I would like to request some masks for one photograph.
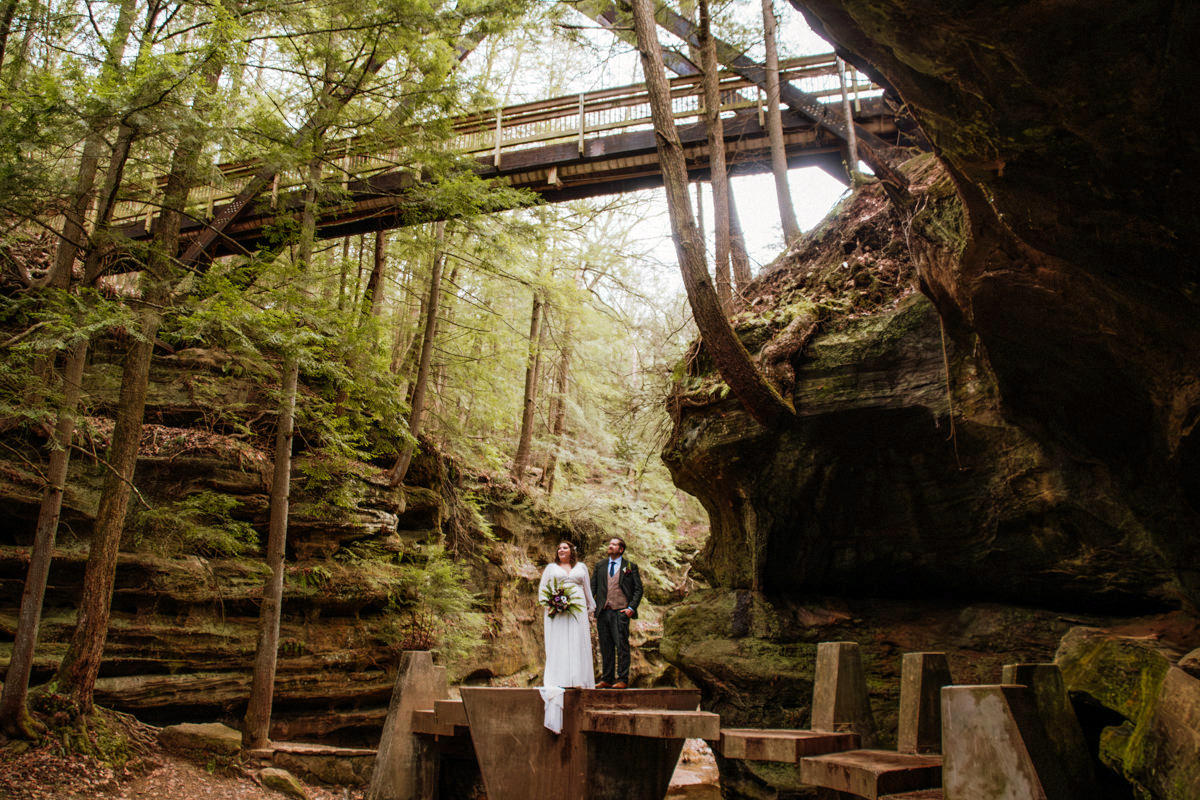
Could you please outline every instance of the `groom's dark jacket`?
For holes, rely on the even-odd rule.
[[[638,618],[637,609],[643,594],[643,585],[637,565],[622,556],[621,571],[619,585],[627,600],[628,607],[633,610],[633,618]],[[593,567],[591,578],[592,592],[596,605],[597,613],[604,608],[607,600],[608,572],[609,559],[605,557]]]

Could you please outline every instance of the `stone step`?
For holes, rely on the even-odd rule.
[[[937,755],[908,754],[879,750],[852,750],[825,755],[805,757],[800,760],[800,778],[803,783],[834,790],[873,800],[893,794],[941,787],[942,757]]]
[[[680,739],[695,738],[717,741],[720,737],[720,716],[714,713],[697,711],[643,710],[589,710],[584,713],[581,730],[585,732],[636,736],[661,739]]]
[[[723,757],[733,759],[795,763],[802,757],[820,755],[856,749],[861,746],[859,735],[851,732],[832,732],[794,729],[721,729],[720,750]]]
[[[247,755],[264,766],[272,766],[284,769],[303,779],[334,785],[354,786],[363,785],[368,781],[376,756],[376,749],[341,747],[323,744],[288,741],[270,742],[269,747],[247,751]]]
[[[910,792],[905,792],[897,794],[890,794],[882,796],[879,800],[944,800],[944,790],[940,788],[935,789],[929,789]]]

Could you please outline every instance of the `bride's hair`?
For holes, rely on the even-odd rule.
[[[563,544],[569,545],[570,553],[569,561],[572,567],[576,565],[578,561],[577,549],[573,543],[567,540],[562,540],[556,547],[553,559],[553,563],[559,564],[558,549]]]

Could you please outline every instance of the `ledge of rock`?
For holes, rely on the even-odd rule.
[[[209,752],[224,755],[236,755],[241,749],[242,737],[240,731],[220,723],[181,723],[163,728],[159,733],[158,738],[163,747],[169,750],[185,752],[196,751]]]
[[[1092,722],[1090,734],[1097,738],[1101,761],[1128,781],[1138,795],[1166,800],[1189,800],[1200,796],[1200,679],[1176,665],[1179,655],[1155,636],[1128,636],[1095,627],[1073,628],[1062,640],[1055,659],[1063,671],[1066,686],[1078,706],[1083,705],[1081,717]],[[1108,718],[1088,708],[1111,711]]]

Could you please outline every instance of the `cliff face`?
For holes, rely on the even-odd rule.
[[[1153,521],[1147,532],[1172,568],[1191,602],[1200,602],[1200,561],[1195,543],[1200,489],[1200,272],[1195,253],[1200,226],[1200,197],[1194,177],[1200,167],[1200,110],[1184,99],[1200,43],[1200,11],[1192,4],[1155,0],[1132,2],[949,2],[938,0],[792,0],[814,26],[858,63],[885,80],[905,102],[949,170],[964,206],[969,232],[961,258],[929,264],[920,277],[945,316],[957,318],[975,335],[992,368],[1006,413],[1042,442],[1054,441],[1107,467],[1133,512]]]
[[[542,663],[541,615],[534,598],[542,567],[561,537],[573,538],[588,553],[598,549],[605,534],[583,520],[568,520],[532,507],[528,500],[466,472],[427,444],[409,471],[410,485],[392,490],[377,465],[333,460],[314,451],[301,452],[295,464],[272,737],[375,745],[390,697],[395,665],[403,648],[425,648],[442,632],[482,634],[482,645],[446,654],[451,680],[523,685],[539,677]],[[218,352],[192,350],[156,356],[135,486],[137,490],[118,565],[111,626],[96,692],[96,702],[157,723],[223,720],[237,725],[249,692],[259,601],[266,576],[262,553],[268,510],[270,461],[253,432],[272,428],[271,401]],[[106,416],[119,381],[119,370],[101,347],[86,379],[95,412],[72,465],[59,540],[50,576],[33,682],[52,675],[70,638],[104,471],[86,452],[102,451],[112,424]],[[8,437],[0,479],[0,680],[7,665],[38,507],[40,443]],[[644,648],[638,665],[643,681],[657,680],[666,668],[653,645]],[[656,639],[658,613],[650,608],[644,635]],[[466,609],[447,610],[455,600]]]
[[[913,207],[889,216],[874,188],[861,191],[750,288],[751,308],[734,321],[743,340],[799,411],[795,420],[775,431],[763,431],[730,400],[699,350],[671,403],[676,427],[663,455],[679,485],[700,497],[712,519],[712,535],[699,565],[714,588],[683,603],[666,620],[663,650],[735,724],[807,725],[814,642],[846,637],[864,644],[875,715],[887,732],[895,706],[895,679],[902,650],[947,650],[956,682],[996,681],[1001,662],[1051,659],[1069,621],[1123,630],[1184,653],[1200,644],[1193,608],[1200,600],[1200,432],[1200,269],[1194,256],[1200,230],[1198,109],[1184,99],[1200,45],[1200,8],[1178,2],[950,2],[942,0],[791,0],[814,28],[901,99],[935,149],[940,178],[928,160],[906,166],[915,187]],[[1131,726],[1097,713],[1085,720],[1113,798],[1150,786],[1144,754],[1121,738]],[[793,797],[802,794],[793,772],[722,763],[724,791],[734,797]],[[1137,669],[1071,679],[1087,695],[1104,697],[1106,685],[1138,684]],[[1182,742],[1188,733],[1156,731],[1156,742]],[[794,331],[820,320],[815,336],[795,340]],[[1175,796],[1156,784],[1149,796]]]
[[[803,596],[810,593],[1001,601],[1080,610],[1142,610],[1175,606],[1179,592],[1171,564],[1153,544],[1154,521],[1140,518],[1111,467],[1020,426],[1011,418],[982,344],[968,328],[942,326],[931,300],[914,289],[919,271],[902,227],[873,186],[850,198],[833,218],[756,283],[754,308],[737,318],[741,334],[752,346],[781,338],[791,315],[823,316],[822,328],[792,361],[790,392],[798,410],[796,419],[778,430],[765,430],[741,411],[735,400],[695,391],[683,396],[664,457],[678,485],[701,498],[712,519],[712,535],[699,566],[717,586],[761,591],[771,596]],[[952,232],[959,207],[947,179],[926,155],[908,165],[926,210],[916,224]]]
[[[705,704],[735,725],[802,727],[808,724],[816,643],[847,638],[863,645],[874,712],[886,743],[894,733],[900,659],[903,651],[947,651],[956,683],[996,682],[1003,663],[1052,660],[1059,640],[1072,624],[1121,625],[1193,647],[1200,633],[1193,618],[1177,610],[1187,601],[1175,552],[1162,546],[1160,517],[1143,512],[1144,496],[1130,490],[1123,470],[1011,412],[985,342],[960,315],[939,316],[926,279],[931,268],[948,266],[971,253],[971,230],[954,179],[928,154],[904,165],[915,191],[915,215],[897,216],[877,186],[863,187],[755,282],[749,293],[750,307],[733,320],[740,337],[796,403],[797,417],[777,430],[762,429],[726,392],[701,349],[695,351],[671,401],[675,426],[663,455],[678,485],[701,499],[711,518],[711,536],[695,567],[712,585],[671,610],[665,622],[663,653],[705,691]],[[793,770],[739,762],[722,762],[722,785],[731,797],[792,797],[804,793]],[[812,337],[796,339],[797,322],[819,321]],[[791,354],[780,367],[780,349]]]

